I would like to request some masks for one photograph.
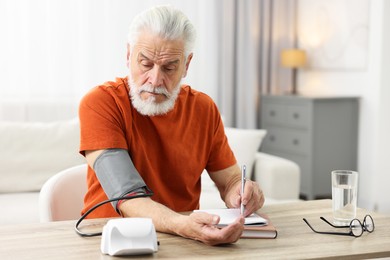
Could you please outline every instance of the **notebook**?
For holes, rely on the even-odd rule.
[[[254,213],[249,216],[245,218],[244,230],[241,238],[276,238],[277,234],[277,231],[268,218],[264,215],[260,216],[259,214]],[[217,226],[221,228],[234,222],[240,215],[240,209],[229,209],[225,208],[223,209],[213,209],[195,210],[195,212],[204,212],[220,216],[220,221]]]

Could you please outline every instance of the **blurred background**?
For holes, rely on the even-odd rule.
[[[197,30],[197,41],[191,66],[184,82],[209,95],[214,99],[224,117],[226,126],[244,128],[262,128],[261,121],[262,97],[266,95],[293,95],[323,97],[359,97],[359,113],[356,169],[360,174],[358,207],[390,213],[390,168],[386,158],[390,140],[389,136],[390,62],[390,36],[389,25],[390,2],[383,0],[245,0],[196,0],[144,1],[113,0],[0,0],[0,102],[21,101],[31,102],[50,101],[55,102],[68,101],[77,103],[89,89],[106,81],[127,75],[126,58],[126,41],[128,26],[135,15],[151,6],[159,4],[170,4],[184,11],[193,22]],[[282,58],[282,52],[293,49],[299,52],[289,52],[294,56]],[[13,120],[6,113],[0,110],[1,120]],[[2,154],[6,148],[0,147]]]

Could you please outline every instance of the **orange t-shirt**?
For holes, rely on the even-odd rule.
[[[173,110],[164,115],[154,116],[145,116],[141,114],[132,106],[129,96],[129,87],[127,83],[127,78],[117,78],[115,82],[108,82],[93,89],[82,99],[79,110],[81,134],[80,151],[83,155],[86,150],[117,148],[128,150],[133,163],[147,185],[154,193],[152,199],[176,211],[189,211],[199,208],[199,200],[201,188],[200,176],[203,170],[213,171],[222,170],[235,164],[236,160],[228,144],[218,109],[210,97],[187,86],[182,86]],[[89,168],[87,178],[88,190],[85,197],[83,213],[96,204],[107,199],[93,169]],[[89,217],[93,218],[119,216],[111,204],[105,204],[91,213]]]

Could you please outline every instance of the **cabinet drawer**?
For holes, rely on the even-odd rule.
[[[309,118],[310,118],[309,111],[309,107],[304,105],[297,105],[275,104],[267,104],[263,106],[263,110],[262,115],[265,125],[276,125],[293,127],[305,129],[309,128],[309,123],[310,125]]]
[[[287,117],[286,115],[287,125],[292,126],[303,128],[309,128],[310,123],[309,120],[309,109],[307,106],[301,105],[287,105],[286,108]]]
[[[264,143],[264,147],[265,151],[268,149],[273,150],[277,150],[295,153],[304,154],[309,154],[309,140],[310,140],[308,132],[303,130],[288,129],[278,128],[267,128],[268,133],[265,138]]]
[[[281,125],[286,122],[286,117],[285,106],[277,104],[268,104],[263,107],[263,109],[262,116],[264,121],[268,123],[266,124],[272,124]]]

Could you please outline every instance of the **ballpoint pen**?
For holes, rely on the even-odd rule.
[[[243,198],[245,185],[246,177],[246,167],[244,164],[241,169],[241,202],[240,209],[241,215],[244,215],[245,205],[243,203]]]

